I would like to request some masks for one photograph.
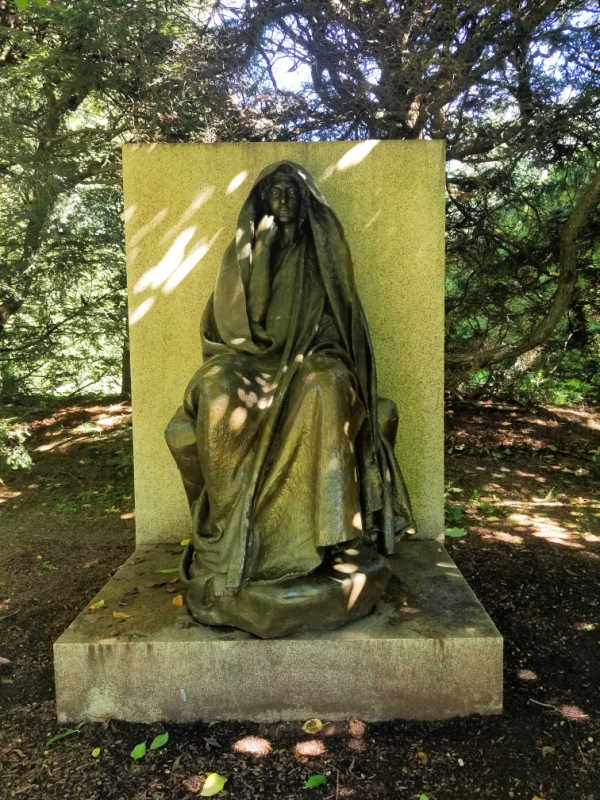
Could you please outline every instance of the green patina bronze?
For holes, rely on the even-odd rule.
[[[236,626],[264,638],[307,630],[332,629],[369,612],[386,587],[388,573],[384,556],[393,553],[395,539],[411,522],[409,501],[393,449],[397,418],[394,404],[377,396],[375,362],[366,320],[356,291],[351,258],[342,227],[311,177],[296,163],[279,161],[262,171],[240,212],[236,235],[224,254],[216,285],[202,318],[204,362],[187,387],[183,403],[166,429],[167,441],[181,473],[192,513],[193,534],[181,565],[187,604],[193,617],[204,624]]]

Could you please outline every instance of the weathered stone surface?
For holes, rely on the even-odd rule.
[[[402,542],[393,563],[394,575],[385,599],[371,616],[332,632],[305,634],[277,640],[262,641],[238,630],[205,627],[191,621],[185,609],[173,604],[178,584],[169,582],[174,576],[159,570],[177,566],[180,547],[164,544],[138,550],[91,602],[105,601],[97,611],[84,610],[54,645],[58,721],[100,720],[109,717],[142,722],[241,719],[263,721],[305,719],[314,716],[327,719],[355,717],[370,720],[397,718],[440,718],[473,713],[498,713],[502,707],[502,638],[443,548],[435,542]],[[113,617],[113,612],[131,615],[126,618]]]
[[[352,256],[358,292],[364,306],[376,356],[379,393],[395,401],[401,414],[396,453],[408,488],[420,538],[435,538],[443,534],[443,388],[444,286],[444,142],[368,141],[364,142],[165,144],[129,145],[124,148],[123,162],[131,350],[137,546],[184,537],[189,528],[189,512],[179,475],[163,440],[163,430],[181,401],[187,381],[201,362],[199,318],[215,283],[215,277],[226,246],[235,234],[240,206],[257,176],[266,165],[285,158],[303,165],[315,178],[343,225]]]

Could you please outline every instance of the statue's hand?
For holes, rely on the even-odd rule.
[[[256,236],[257,247],[261,249],[264,248],[270,248],[277,236],[278,230],[274,216],[270,215],[264,215],[258,224]]]

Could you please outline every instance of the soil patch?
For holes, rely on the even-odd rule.
[[[0,416],[30,425],[33,470],[4,473],[0,489],[0,713],[0,797],[36,800],[190,800],[206,773],[216,772],[229,778],[218,797],[239,799],[320,797],[416,800],[423,794],[430,800],[489,799],[600,800],[600,596],[600,414],[597,409],[522,408],[506,405],[459,403],[447,412],[447,526],[468,534],[448,541],[448,549],[505,638],[505,713],[499,717],[458,719],[432,723],[326,723],[318,733],[305,733],[299,724],[262,725],[251,723],[142,726],[107,719],[104,724],[85,724],[75,733],[47,747],[46,740],[61,730],[55,720],[51,644],[135,547],[129,407],[116,403],[74,405],[64,408],[1,407]],[[133,746],[167,730],[169,743],[136,762],[129,756]],[[325,775],[326,783],[313,789],[303,787],[313,774]]]

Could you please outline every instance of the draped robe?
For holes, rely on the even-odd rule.
[[[382,553],[392,553],[395,535],[410,523],[409,501],[391,443],[379,427],[375,365],[369,332],[355,286],[350,253],[339,221],[304,168],[290,162],[275,163],[262,172],[240,212],[236,236],[225,252],[215,287],[202,318],[204,362],[186,388],[184,402],[167,429],[167,440],[182,475],[192,513],[192,538],[183,563],[183,580],[194,584],[195,602],[209,608],[216,598],[237,593],[250,583],[284,582],[313,573],[335,546],[371,538]],[[271,267],[270,296],[262,325],[250,320],[249,303],[257,225],[262,212],[259,186],[284,163],[306,190],[303,224],[293,244],[283,249]]]

